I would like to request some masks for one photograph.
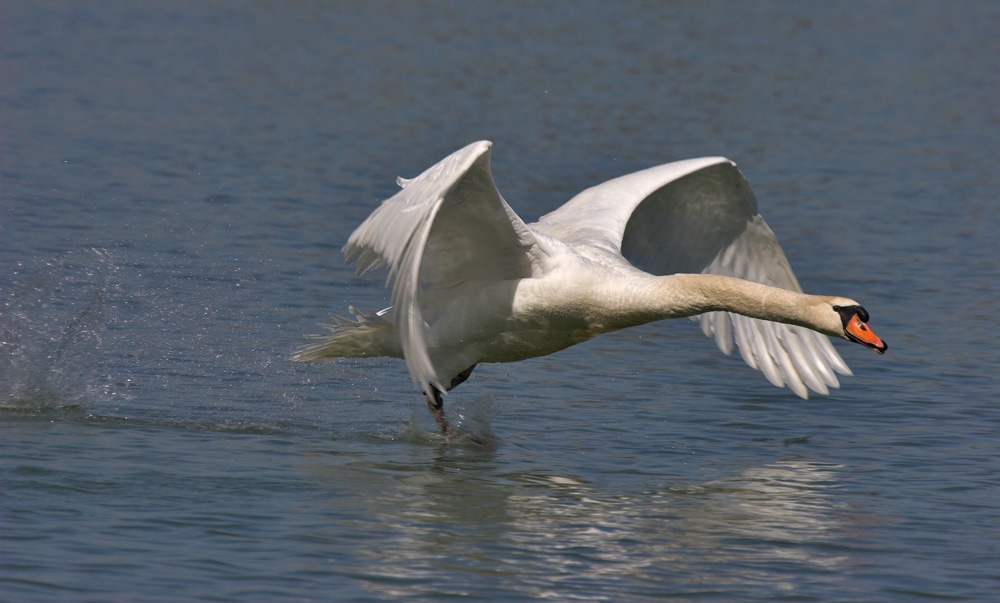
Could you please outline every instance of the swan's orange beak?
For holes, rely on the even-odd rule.
[[[880,354],[884,354],[887,348],[887,344],[872,331],[865,322],[862,321],[858,314],[854,314],[848,321],[845,327],[845,331],[850,339],[875,351]]]

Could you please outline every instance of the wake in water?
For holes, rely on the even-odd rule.
[[[89,420],[131,419],[187,428],[233,431],[314,429],[314,412],[330,413],[352,429],[371,420],[373,429],[384,428],[384,421],[371,413],[370,405],[337,405],[344,400],[371,399],[373,392],[366,382],[381,361],[344,364],[339,372],[288,362],[289,351],[300,343],[299,328],[288,328],[282,302],[293,295],[277,291],[267,266],[240,259],[224,266],[192,253],[150,255],[127,247],[81,249],[61,253],[42,263],[8,272],[0,287],[0,410],[32,415],[66,411]],[[458,428],[479,441],[492,441],[490,401],[459,406]],[[375,395],[405,415],[408,395],[403,406]]]

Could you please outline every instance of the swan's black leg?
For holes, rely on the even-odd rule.
[[[450,391],[467,380],[477,365],[475,364],[461,372],[453,378],[447,391]]]
[[[430,386],[430,393],[425,392],[428,407],[439,426],[442,434],[448,436],[456,435],[456,433],[449,423],[445,415],[443,408],[443,400],[441,391],[434,386]],[[447,389],[449,391],[467,380],[477,365],[472,365],[454,377]]]
[[[442,435],[451,436],[455,434],[447,419],[443,410],[443,401],[441,391],[432,385],[430,388],[431,392],[426,394],[427,404],[429,409],[439,426]]]

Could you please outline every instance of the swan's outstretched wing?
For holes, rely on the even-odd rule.
[[[348,261],[356,261],[359,273],[386,266],[390,269],[387,284],[392,284],[393,313],[407,364],[414,381],[426,391],[431,384],[443,391],[453,375],[439,373],[432,361],[427,344],[428,327],[420,299],[431,290],[439,291],[472,282],[487,284],[531,276],[535,249],[535,237],[502,198],[496,188],[490,170],[490,141],[479,141],[453,153],[412,180],[399,180],[402,190],[382,203],[352,234],[343,250]]]
[[[720,157],[675,162],[625,176],[586,190],[558,210],[541,218],[537,230],[571,242],[596,241],[598,246],[621,255],[638,268],[657,275],[680,273],[710,273],[730,276],[800,292],[800,286],[777,239],[758,212],[756,199],[746,180],[732,162]],[[762,371],[775,386],[788,386],[804,399],[808,397],[807,387],[826,395],[829,387],[840,387],[835,373],[851,373],[826,336],[804,328],[749,318],[725,312],[712,312],[697,317],[705,334],[713,338],[724,353],[732,353],[734,341],[747,364]]]

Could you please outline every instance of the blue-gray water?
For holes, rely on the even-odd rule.
[[[998,190],[1000,186],[1000,5],[994,2],[879,2],[867,3],[84,3],[4,2],[0,9],[0,595],[4,601],[587,600],[985,601],[1000,598]],[[494,173],[503,194],[524,219],[533,220],[589,185],[651,165],[702,155],[726,155],[740,164],[806,290],[858,298],[891,348],[886,356],[837,344],[856,374],[830,396],[802,401],[716,348],[690,321],[660,323],[609,335],[558,354],[514,365],[483,366],[446,401],[461,427],[488,443],[442,442],[401,361],[380,359],[304,367],[287,357],[329,312],[386,304],[382,276],[357,278],[338,253],[350,232],[394,188],[396,175],[413,176],[453,150],[483,137],[494,141]]]

